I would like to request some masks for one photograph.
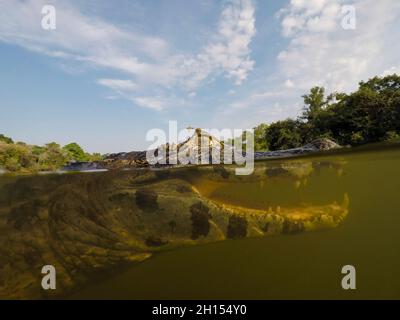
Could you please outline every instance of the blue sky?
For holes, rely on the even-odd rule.
[[[154,128],[167,129],[169,120],[176,120],[181,129],[189,125],[205,128],[250,128],[262,122],[270,122],[298,115],[302,107],[301,95],[315,85],[323,85],[330,91],[349,91],[354,89],[359,81],[371,77],[400,71],[400,3],[396,0],[295,0],[279,1],[233,0],[213,1],[209,0],[107,1],[94,0],[82,1],[0,0],[0,132],[19,140],[35,145],[53,141],[63,144],[76,141],[89,151],[104,153],[145,149],[150,143],[145,140],[147,130]],[[44,30],[41,26],[41,9],[48,3],[56,8],[56,30]],[[356,28],[348,31],[342,27],[343,5],[352,5],[356,11]]]

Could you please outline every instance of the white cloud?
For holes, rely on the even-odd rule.
[[[210,125],[216,128],[252,128],[261,123],[269,123],[283,119],[286,117],[295,117],[301,109],[301,106],[293,103],[290,99],[280,99],[280,101],[255,95],[247,96],[249,97],[244,96],[238,101],[231,103],[228,107],[224,106],[220,106],[217,111],[210,120]]]
[[[393,66],[385,70],[381,75],[382,76],[386,76],[394,74],[400,75],[400,65],[398,66]]]
[[[255,63],[251,58],[250,44],[256,32],[255,25],[255,9],[252,0],[229,0],[226,4],[221,14],[217,34],[212,41],[208,44],[196,55],[188,55],[183,58],[183,62],[180,66],[180,70],[183,80],[182,85],[190,90],[198,87],[208,78],[224,74],[227,78],[231,79],[238,85],[242,84],[247,78],[249,73],[252,71]]]
[[[158,111],[160,111],[165,108],[167,104],[166,103],[163,99],[159,98],[151,97],[138,97],[133,99],[134,102],[141,107],[152,109]]]
[[[96,82],[104,86],[108,87],[117,91],[122,91],[120,90],[127,91],[132,91],[136,90],[138,86],[134,82],[130,80],[112,79],[100,79]]]
[[[293,88],[294,86],[294,84],[292,80],[288,79],[285,81],[285,86],[288,88]]]
[[[228,77],[234,79],[236,84],[240,84],[246,79],[248,74],[253,68],[254,62],[250,57],[250,50],[249,45],[256,32],[255,25],[255,16],[254,18],[255,9],[251,0],[234,0],[231,6],[228,6],[223,10],[219,27],[219,41],[210,45],[205,49],[205,53],[211,62],[221,66],[223,70],[227,72]]]
[[[355,30],[344,30],[341,26],[342,17],[341,6],[349,3],[344,0],[314,0],[310,1],[298,0],[292,0],[288,6],[279,12],[278,16],[281,20],[282,34],[290,40],[288,47],[279,54],[278,59],[280,65],[279,76],[291,80],[299,88],[306,90],[315,85],[325,86],[329,91],[348,91],[354,89],[360,81],[381,73],[393,65],[394,61],[399,61],[398,54],[400,46],[393,39],[394,25],[400,18],[400,9],[399,2],[395,0],[378,1],[370,0],[357,0],[351,1],[357,12],[357,22]]]
[[[112,69],[123,73],[123,77],[130,76],[129,80],[102,79],[99,84],[115,89],[119,94],[133,90],[136,84],[142,87],[153,88],[156,93],[162,89],[185,88],[190,92],[217,76],[224,75],[239,85],[246,79],[254,64],[250,57],[249,45],[255,33],[254,7],[251,0],[230,0],[224,4],[218,27],[217,35],[211,34],[208,42],[197,54],[187,53],[183,54],[174,49],[163,39],[138,32],[128,31],[102,19],[82,13],[74,2],[52,0],[57,12],[57,30],[48,31],[41,28],[41,7],[48,3],[43,0],[28,0],[24,1],[0,1],[0,41],[15,44],[32,51],[62,60],[63,69],[67,69],[64,62],[84,64],[95,68]],[[161,109],[160,104],[153,101],[147,102],[139,98],[140,105],[148,105],[157,110]]]
[[[2,22],[0,26],[0,40],[17,44],[31,50],[54,57],[74,59],[80,61],[90,61],[95,64],[102,65],[137,74],[143,73],[148,65],[138,60],[139,53],[155,60],[165,56],[168,52],[168,45],[163,39],[125,31],[98,18],[86,16],[80,12],[78,8],[61,1],[53,1],[57,14],[57,29],[50,31],[42,29],[40,24],[41,18],[41,7],[47,3],[41,0],[29,0],[25,1],[1,1],[0,6],[0,17]]]

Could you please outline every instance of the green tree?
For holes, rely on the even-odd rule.
[[[87,154],[88,158],[89,156],[89,161],[100,161],[104,158],[103,157],[100,153],[94,153],[92,154]]]
[[[37,158],[32,154],[29,146],[21,144],[8,144],[0,141],[0,166],[11,172],[22,171],[24,172],[35,171],[38,169],[37,164]]]
[[[368,115],[371,126],[371,134],[370,132],[371,139],[378,140],[383,139],[388,131],[400,132],[400,76],[393,74],[383,77],[375,77],[365,82],[360,82],[359,92],[369,93],[370,97],[374,95],[373,103],[368,103]]]
[[[39,156],[45,151],[45,148],[41,146],[33,145],[31,148],[32,154],[38,157]]]
[[[316,118],[327,102],[325,98],[325,88],[321,87],[316,86],[318,87],[313,87],[310,91],[310,93],[302,96],[305,104],[304,110],[302,118],[307,120],[308,121],[312,121]]]
[[[43,153],[40,154],[39,159],[39,163],[42,170],[54,171],[64,166],[68,161],[69,156],[65,150],[61,149],[60,145],[54,142],[45,145]]]
[[[65,150],[69,157],[71,161],[73,161],[84,162],[89,161],[90,155],[86,154],[82,148],[81,147],[81,146],[76,143],[72,143],[65,145],[63,148],[63,150]]]
[[[266,132],[266,139],[268,142],[268,146],[270,150],[282,150],[300,147],[302,143],[302,139],[300,133],[299,126],[299,122],[295,120],[291,119],[285,119],[287,120],[280,121],[270,124]]]
[[[4,142],[8,144],[12,144],[14,143],[12,139],[2,134],[0,134],[0,141]]]
[[[345,98],[345,94],[339,93],[333,93],[325,97],[325,89],[322,87],[313,87],[310,91],[310,93],[302,96],[304,100],[304,110],[302,115],[298,120],[302,122],[300,126],[303,143],[308,143],[317,138],[324,137],[332,138],[332,133],[329,124],[332,119],[333,113],[332,115],[331,105]]]
[[[361,82],[358,90],[344,97],[338,102],[329,106],[327,110],[331,113],[328,123],[325,126],[331,131],[334,138],[341,144],[349,144],[353,145],[381,141],[387,139],[387,132],[399,133],[400,127],[400,77],[396,75],[392,75],[383,78],[375,77],[365,82]]]
[[[48,171],[53,171],[61,168],[73,159],[77,159],[79,161],[99,161],[103,159],[102,155],[98,153],[90,154],[84,152],[80,146],[75,143],[71,143],[63,148],[58,144],[54,142],[46,144],[45,146],[29,145],[23,142],[13,143],[11,138],[1,135],[0,144],[0,167],[12,172],[25,172]]]
[[[268,128],[268,124],[261,124],[254,128],[254,145],[255,151],[267,151],[268,149],[268,143],[266,137],[266,133]]]

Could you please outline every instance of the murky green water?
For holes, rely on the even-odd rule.
[[[289,236],[276,236],[262,238],[224,241],[212,244],[181,248],[176,250],[157,254],[145,261],[74,294],[72,298],[173,299],[276,299],[287,298],[304,299],[313,298],[320,299],[391,298],[400,299],[400,148],[389,148],[360,152],[352,152],[322,157],[313,157],[257,163],[256,173],[264,177],[227,180],[220,179],[214,180],[207,175],[190,173],[186,176],[202,194],[216,201],[249,208],[264,209],[277,206],[294,207],[325,204],[334,201],[341,202],[346,193],[350,200],[349,215],[338,228]],[[354,265],[357,272],[357,290],[344,291],[341,287],[341,270],[343,265]]]

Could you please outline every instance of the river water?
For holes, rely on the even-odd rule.
[[[266,178],[231,181],[210,181],[205,174],[192,175],[187,177],[201,194],[213,200],[238,206],[260,209],[279,206],[294,207],[343,201],[344,194],[349,198],[349,215],[338,228],[291,235],[283,235],[252,239],[228,240],[216,243],[182,248],[156,254],[149,259],[81,290],[70,297],[81,299],[103,298],[120,299],[337,299],[400,299],[400,147],[394,147],[365,149],[359,152],[347,152],[322,156],[260,162],[256,164],[256,172],[263,172]],[[343,290],[341,286],[342,277],[341,270],[344,265],[353,265],[356,270],[356,290]]]

